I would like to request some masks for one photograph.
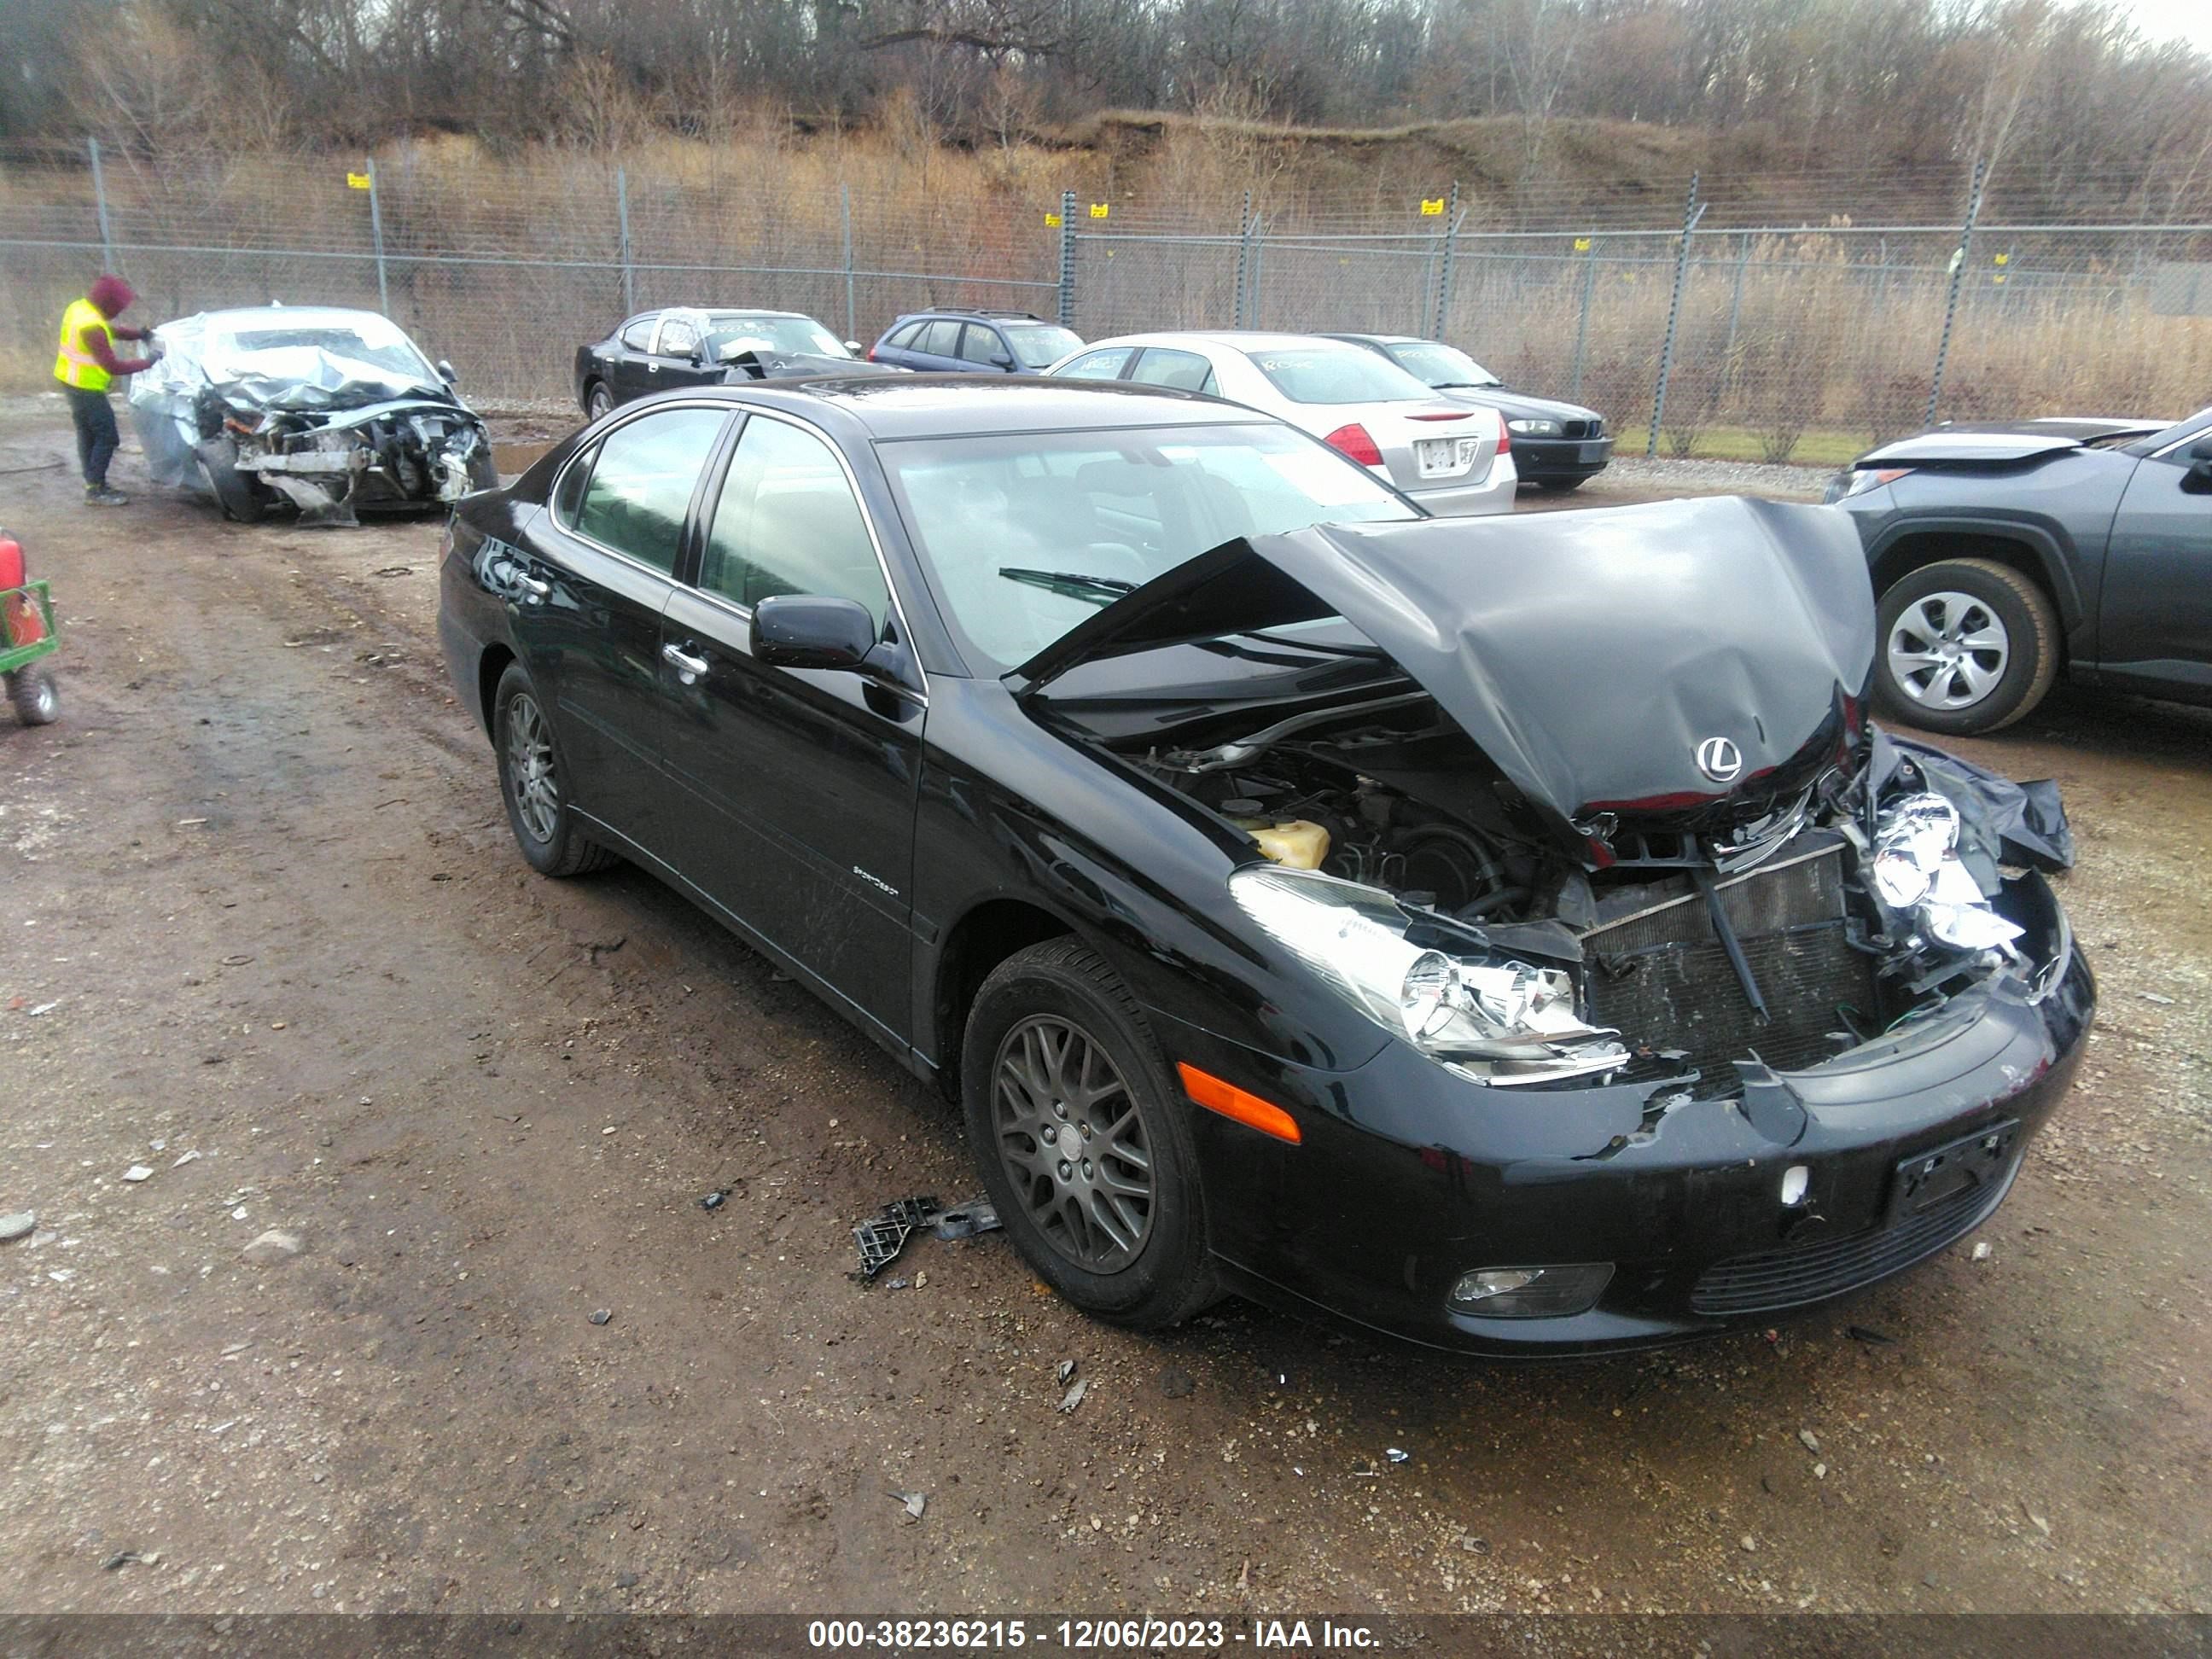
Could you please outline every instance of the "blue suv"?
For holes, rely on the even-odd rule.
[[[1028,313],[958,307],[942,307],[899,317],[867,352],[868,360],[916,370],[1037,374],[1085,343],[1073,331]]]

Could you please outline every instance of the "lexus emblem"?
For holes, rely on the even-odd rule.
[[[1711,737],[1701,742],[1696,750],[1696,761],[1699,770],[1709,779],[1718,783],[1728,783],[1735,779],[1744,769],[1741,750],[1734,742],[1723,737]]]

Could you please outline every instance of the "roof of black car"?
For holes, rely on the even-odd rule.
[[[854,419],[872,438],[885,439],[1152,425],[1244,423],[1272,418],[1221,401],[1168,388],[1115,382],[1060,380],[1048,378],[948,374],[849,377],[749,385],[737,389],[749,400],[786,404],[796,413],[818,412],[826,404]]]

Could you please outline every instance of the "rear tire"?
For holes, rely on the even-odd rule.
[[[1036,1273],[1087,1315],[1139,1330],[1170,1327],[1218,1299],[1222,1291],[1206,1247],[1204,1208],[1187,1104],[1135,1001],[1106,962],[1080,941],[1061,937],[1029,947],[1007,958],[983,981],[969,1012],[963,1048],[962,1088],[969,1137],[986,1186],[1011,1240]]]
[[[587,836],[569,803],[566,768],[550,720],[532,683],[520,665],[508,664],[494,694],[493,735],[501,793],[512,833],[526,860],[540,873],[555,878],[577,876],[604,869],[616,861],[616,854]]]
[[[25,668],[7,677],[7,690],[20,723],[27,726],[53,723],[59,716],[58,687],[52,673],[44,667]]]
[[[1924,730],[1954,735],[1994,732],[2022,718],[2040,703],[2057,676],[2061,647],[2058,620],[2051,600],[2039,586],[2020,572],[1991,560],[1960,557],[1913,569],[1884,592],[1878,602],[1875,698],[1885,714]]]
[[[605,381],[593,380],[586,388],[585,410],[588,421],[596,422],[611,411],[614,405],[611,390]]]

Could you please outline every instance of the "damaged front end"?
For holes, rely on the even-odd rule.
[[[1048,720],[1199,811],[1232,854],[1230,900],[1287,971],[1326,987],[1388,1039],[1354,1073],[1280,1066],[1272,1086],[1318,1114],[1305,1144],[1328,1155],[1267,1154],[1273,1206],[1326,1207],[1338,1168],[1358,1166],[1397,1196],[1364,1232],[1316,1242],[1260,1220],[1224,1248],[1254,1286],[1324,1281],[1405,1333],[1501,1346],[1638,1345],[1838,1296],[1938,1249],[1993,1210],[2078,1059],[2094,990],[2045,875],[2070,866],[2073,845],[2052,785],[2016,783],[1868,722],[1873,610],[1856,538],[1826,510],[1724,501],[1672,503],[1498,528],[1482,522],[1316,529],[1218,550],[1104,610],[1016,678]],[[1103,662],[1120,652],[1173,647],[1197,665],[1190,697]],[[1462,1279],[1551,1288],[1551,1303],[1468,1290]],[[1182,1044],[1233,1070],[1204,1030],[1181,1028]],[[1364,1136],[1413,1155],[1418,1169],[1395,1163]]]
[[[218,313],[163,325],[157,332],[167,354],[131,390],[132,412],[155,481],[210,492],[233,519],[251,521],[283,501],[296,507],[301,526],[353,526],[361,512],[435,509],[497,482],[488,430],[399,331],[372,313],[272,310]]]

